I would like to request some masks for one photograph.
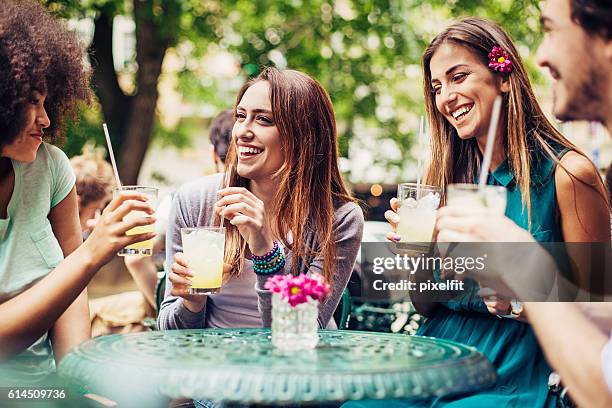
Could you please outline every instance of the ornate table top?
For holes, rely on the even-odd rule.
[[[168,396],[248,403],[281,404],[292,403],[315,403],[362,399],[428,397],[472,390],[492,385],[496,377],[492,366],[484,356],[474,349],[457,343],[432,338],[384,333],[320,330],[320,343],[315,350],[304,352],[281,352],[271,345],[271,332],[267,329],[207,329],[162,331],[100,337],[83,343],[63,359],[59,367],[60,375],[100,393],[127,387],[133,393],[142,390],[161,393]]]

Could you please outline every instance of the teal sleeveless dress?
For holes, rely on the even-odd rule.
[[[497,372],[497,382],[493,387],[474,393],[422,400],[407,400],[355,401],[344,404],[342,408],[377,407],[393,408],[398,407],[491,407],[499,408],[512,407],[554,407],[555,401],[548,394],[548,377],[552,370],[547,363],[533,331],[530,325],[509,318],[500,318],[489,313],[483,301],[478,296],[440,304],[418,331],[417,335],[447,339],[475,347],[489,359]],[[532,170],[531,200],[532,236],[539,242],[562,242],[563,238],[559,223],[554,176],[555,162],[543,154],[534,155]],[[488,178],[488,184],[505,186],[507,190],[507,205],[505,215],[524,229],[528,229],[528,214],[523,209],[521,193],[507,162],[503,162]],[[568,150],[557,149],[559,158]],[[478,289],[475,281],[466,280],[474,285]]]

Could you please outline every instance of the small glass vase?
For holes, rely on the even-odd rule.
[[[305,303],[300,304],[293,307],[286,301],[281,298],[279,294],[273,292],[272,297],[272,342],[275,347],[281,350],[288,351],[309,350],[315,348],[318,342],[318,321],[317,323],[319,301],[310,299]]]

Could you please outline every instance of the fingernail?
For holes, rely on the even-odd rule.
[[[398,234],[394,234],[392,238],[394,241],[399,242],[401,238]]]

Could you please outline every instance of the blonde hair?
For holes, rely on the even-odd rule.
[[[115,184],[113,172],[111,165],[103,159],[101,154],[93,152],[87,152],[81,155],[73,157],[70,161],[76,176],[76,188],[80,201],[80,205],[84,206],[104,198],[110,197]]]

